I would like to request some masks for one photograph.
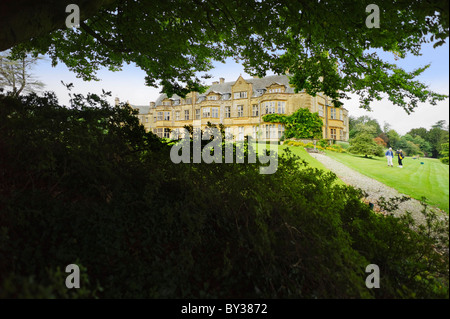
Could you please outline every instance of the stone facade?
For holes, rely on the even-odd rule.
[[[285,75],[275,75],[262,78],[243,79],[241,75],[236,81],[226,82],[222,77],[219,82],[214,82],[204,94],[193,92],[182,98],[175,95],[169,98],[163,93],[155,102],[151,102],[149,106],[133,106],[139,110],[139,119],[146,129],[153,132],[161,137],[174,138],[185,125],[191,125],[195,128],[204,129],[208,122],[215,124],[223,124],[227,134],[237,140],[243,140],[246,135],[263,140],[278,140],[283,136],[284,126],[277,124],[264,122],[262,116],[271,113],[279,113],[290,115],[300,108],[307,108],[312,112],[317,112],[323,121],[323,138],[344,141],[348,141],[348,112],[344,107],[338,108],[332,107],[329,97],[319,94],[314,97],[303,92],[295,93],[293,88],[289,84],[289,78]]]

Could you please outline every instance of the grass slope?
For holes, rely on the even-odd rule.
[[[279,145],[279,150],[280,156],[286,148],[289,148],[292,153],[298,156],[309,164],[310,167],[315,168],[329,172],[330,172],[330,170],[324,166],[321,162],[312,157],[303,147],[293,146],[281,145],[280,147]],[[337,178],[336,181],[339,184],[345,185],[345,184],[341,179]]]
[[[403,162],[403,168],[399,168],[397,162],[397,158],[394,158],[394,167],[388,167],[387,162],[385,158],[365,158],[361,156],[344,153],[327,152],[327,155],[365,175],[375,179],[389,186],[394,188],[400,192],[419,200],[423,197],[426,197],[429,204],[449,212],[449,166],[441,163],[439,160],[427,158],[414,159],[407,157]]]

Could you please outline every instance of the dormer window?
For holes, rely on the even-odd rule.
[[[209,95],[208,98],[208,100],[217,100],[217,95]]]
[[[247,98],[247,91],[242,91],[240,92],[235,92],[234,95],[234,99],[238,99]]]
[[[163,104],[165,106],[170,106],[172,104],[171,101],[164,101]]]
[[[227,93],[222,95],[222,100],[229,100],[231,96],[231,94]]]
[[[284,89],[282,88],[272,88],[267,91],[270,93],[283,93],[284,91]]]

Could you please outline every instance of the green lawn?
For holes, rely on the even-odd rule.
[[[408,157],[403,160],[403,168],[399,168],[397,162],[397,158],[394,158],[394,167],[388,167],[385,157],[381,158],[366,158],[359,156],[345,153],[327,152],[327,155],[365,175],[375,179],[389,186],[394,188],[400,192],[420,200],[423,196],[427,198],[427,202],[431,205],[436,206],[449,213],[449,166],[441,163],[438,159],[420,158],[419,160]]]
[[[279,146],[280,156],[284,150],[284,149],[289,148],[290,150],[293,154],[298,156],[304,160],[312,167],[322,169],[328,171],[329,171],[322,163],[315,159],[302,147],[294,146],[281,145]]]

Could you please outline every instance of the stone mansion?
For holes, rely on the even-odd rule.
[[[322,94],[318,94],[314,97],[304,92],[295,93],[294,88],[290,86],[288,77],[284,75],[275,75],[262,78],[243,79],[241,75],[236,81],[226,83],[224,78],[220,78],[220,81],[214,82],[203,95],[193,91],[184,98],[175,95],[170,98],[163,94],[154,102],[147,106],[131,106],[139,111],[139,120],[147,131],[151,131],[162,138],[176,138],[185,125],[191,125],[195,128],[204,129],[208,122],[215,124],[224,124],[227,137],[232,137],[236,140],[243,140],[246,135],[263,140],[278,140],[283,136],[284,126],[280,124],[269,123],[263,122],[263,116],[272,113],[277,113],[290,115],[300,108],[307,108],[312,112],[317,112],[323,121],[323,138],[333,140],[348,141],[349,134],[348,123],[348,111],[342,107],[338,108],[332,107],[330,99]]]

